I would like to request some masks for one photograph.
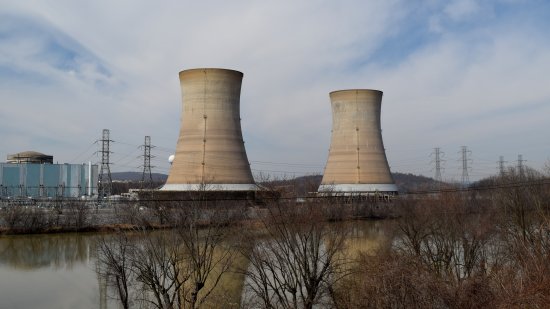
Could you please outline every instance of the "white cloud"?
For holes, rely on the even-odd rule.
[[[445,7],[444,11],[451,19],[455,20],[460,20],[466,17],[468,17],[480,11],[480,6],[476,0],[453,0]]]
[[[542,132],[550,129],[542,117],[547,108],[539,103],[550,99],[544,77],[550,66],[550,44],[543,31],[528,20],[495,18],[494,7],[473,1],[435,2],[419,9],[407,1],[351,1],[337,2],[319,0],[299,2],[200,1],[141,2],[137,1],[49,2],[37,1],[1,3],[10,14],[38,22],[64,46],[82,56],[65,69],[45,58],[43,37],[38,36],[12,36],[9,42],[0,39],[0,66],[21,72],[29,72],[38,79],[33,82],[12,78],[0,87],[1,112],[0,130],[8,136],[0,145],[0,156],[30,148],[54,154],[60,161],[71,160],[99,136],[102,128],[111,128],[113,140],[140,145],[144,135],[152,135],[153,144],[169,148],[175,146],[179,127],[180,95],[177,71],[197,67],[226,67],[244,72],[241,108],[243,127],[249,160],[316,164],[311,170],[322,170],[329,146],[331,118],[328,92],[344,88],[377,88],[384,91],[383,116],[384,138],[392,166],[406,166],[412,172],[426,172],[427,155],[432,147],[443,145],[449,148],[471,145],[480,153],[496,157],[516,143],[518,148],[540,143]],[[389,63],[375,61],[396,50],[384,50],[388,41],[406,39],[412,31],[419,34],[418,41]],[[547,157],[547,148],[524,154],[538,162]],[[157,149],[161,167],[166,168],[167,150]],[[115,144],[112,150],[121,154],[134,151]],[[449,19],[455,23],[466,23],[471,27],[463,30],[449,23]],[[138,159],[129,158],[128,166],[139,165]],[[402,165],[414,157],[418,166]],[[485,14],[490,14],[490,22],[482,23]],[[522,106],[529,106],[528,110],[515,113]],[[31,123],[22,129],[20,123]]]

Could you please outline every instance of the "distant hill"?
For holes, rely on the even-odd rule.
[[[394,172],[392,175],[400,193],[403,193],[413,191],[420,191],[433,189],[435,184],[435,180],[429,177],[407,173]],[[293,179],[272,181],[272,183],[278,186],[294,186],[297,193],[300,195],[306,194],[308,192],[316,191],[322,180],[322,175],[312,175],[310,176],[305,176],[297,177]],[[136,182],[141,180],[142,176],[142,172],[117,172],[111,174],[113,181],[119,181]],[[152,173],[153,182],[164,183],[169,175],[157,173]]]
[[[115,173],[111,173],[112,180],[115,181],[141,181],[142,177],[142,173],[140,172],[113,172]],[[152,173],[152,177],[154,182],[165,182],[168,176],[164,174],[158,173]]]
[[[434,188],[436,183],[434,179],[424,176],[405,173],[394,172],[392,175],[400,193],[404,193],[414,191],[430,190]],[[302,195],[308,192],[316,191],[322,180],[322,175],[312,175],[310,176],[303,176],[292,179],[275,181],[273,183],[279,186],[295,186],[298,195]]]
[[[430,190],[434,189],[436,182],[433,178],[428,177],[420,175],[416,175],[409,173],[405,173],[393,172],[392,175],[400,193],[404,193],[414,191],[421,191]]]

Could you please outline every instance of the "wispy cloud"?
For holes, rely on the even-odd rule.
[[[460,145],[471,145],[474,157],[480,154],[487,163],[501,155],[512,156],[526,149],[533,149],[524,155],[531,163],[541,165],[550,152],[548,144],[544,144],[544,132],[550,131],[550,123],[544,119],[549,110],[550,92],[546,76],[550,66],[550,41],[545,30],[550,24],[543,15],[550,7],[545,1],[428,1],[419,3],[406,1],[331,1],[315,0],[302,2],[196,1],[170,1],[158,3],[135,1],[51,2],[33,1],[2,4],[0,24],[0,131],[6,137],[0,145],[0,155],[27,149],[34,149],[53,154],[59,161],[70,160],[98,137],[102,128],[111,128],[114,140],[136,145],[141,143],[144,135],[151,135],[155,144],[167,148],[175,147],[179,127],[180,93],[177,75],[179,70],[197,67],[226,67],[244,72],[241,108],[247,150],[250,161],[310,163],[316,167],[296,168],[297,172],[321,171],[328,153],[331,119],[328,92],[345,88],[372,88],[384,90],[383,133],[391,165],[412,172],[430,174],[428,154],[432,147],[441,146],[454,155]],[[166,169],[165,155],[159,148],[156,164]],[[115,143],[113,151],[122,153],[134,150],[117,148]],[[140,165],[135,156],[126,166]],[[255,169],[267,168],[253,162]],[[416,165],[406,165],[413,157]],[[448,172],[454,169],[450,159]]]

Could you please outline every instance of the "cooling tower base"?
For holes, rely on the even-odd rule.
[[[322,184],[319,188],[318,192],[324,192],[328,193],[333,192],[338,193],[342,192],[357,193],[397,193],[398,191],[396,184],[334,184],[330,185]]]
[[[255,191],[259,188],[254,184],[166,184],[159,190],[164,191]]]
[[[166,207],[182,207],[191,206],[195,203],[209,201],[208,206],[221,206],[226,207],[241,203],[252,206],[264,205],[272,201],[280,199],[280,193],[264,190],[255,186],[255,190],[217,190],[213,189],[209,190],[163,190],[137,190],[138,198],[145,206],[149,201],[153,205],[162,205],[163,202]]]

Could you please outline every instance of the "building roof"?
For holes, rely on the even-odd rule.
[[[7,156],[7,162],[10,163],[53,163],[53,156],[34,151],[23,151],[25,152],[20,152],[15,154],[11,154]]]

